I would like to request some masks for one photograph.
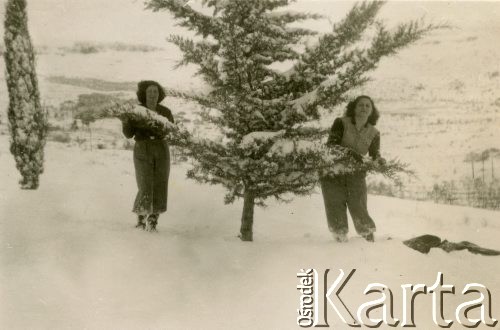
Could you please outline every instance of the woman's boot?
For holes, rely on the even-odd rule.
[[[159,214],[150,214],[147,219],[147,221],[145,229],[146,231],[153,232],[157,231],[156,227],[158,222]]]
[[[138,228],[143,229],[143,231],[146,227],[146,223],[145,222],[146,216],[144,215],[138,215],[137,223],[135,227]]]

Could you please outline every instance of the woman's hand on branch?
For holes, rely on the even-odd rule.
[[[166,121],[165,124],[165,129],[169,131],[174,132],[178,131],[180,129],[177,127],[178,126],[174,124],[169,121]]]
[[[376,163],[377,161],[378,165],[383,166],[385,166],[387,163],[386,159],[382,157],[378,157],[376,160]]]
[[[363,156],[356,152],[356,151],[349,149],[348,148],[347,154],[355,160],[359,162],[363,162]]]

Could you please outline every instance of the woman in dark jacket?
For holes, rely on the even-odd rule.
[[[135,143],[133,155],[138,192],[134,203],[133,210],[138,216],[138,221],[136,227],[144,229],[148,231],[156,231],[159,214],[167,211],[168,183],[170,164],[170,158],[169,147],[165,139],[165,133],[159,133],[148,128],[132,120],[123,120],[123,134],[128,138],[135,138]],[[140,81],[138,85],[137,97],[140,105],[158,113],[166,118],[173,123],[174,121],[171,111],[167,108],[159,104],[165,97],[165,93],[160,84],[154,81]]]
[[[336,175],[332,177],[325,177],[321,179],[321,185],[329,228],[338,242],[346,242],[348,229],[347,207],[349,209],[356,231],[368,241],[373,242],[376,229],[375,223],[370,216],[367,209],[367,191],[364,171],[359,171],[350,174]],[[367,154],[375,160],[385,162],[380,156],[380,133],[375,127],[379,117],[379,113],[370,97],[363,95],[348,103],[344,117],[336,118],[331,129],[327,145],[339,145],[349,148],[351,155],[359,161]]]

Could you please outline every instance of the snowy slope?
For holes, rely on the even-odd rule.
[[[38,191],[24,191],[17,188],[17,174],[8,152],[6,136],[0,138],[0,294],[0,329],[298,329],[295,323],[298,298],[296,272],[301,268],[331,269],[336,275],[339,269],[358,269],[344,294],[348,302],[354,305],[371,300],[361,294],[369,282],[382,282],[394,289],[397,317],[401,309],[400,285],[407,283],[433,285],[438,271],[444,272],[445,282],[457,285],[457,294],[467,282],[479,282],[490,288],[493,298],[493,315],[500,316],[500,259],[461,252],[446,253],[438,249],[424,256],[402,245],[401,240],[425,233],[436,234],[454,241],[468,240],[490,248],[500,249],[498,212],[370,196],[369,207],[378,225],[377,242],[371,245],[353,234],[348,244],[334,243],[328,233],[320,194],[295,199],[291,204],[272,204],[265,210],[256,211],[255,243],[242,243],[235,236],[239,228],[240,204],[223,206],[223,190],[216,187],[200,186],[184,178],[185,168],[173,165],[168,213],[160,218],[159,234],[151,234],[134,229],[134,216],[129,212],[135,192],[131,152],[111,150],[85,151],[53,143],[47,146],[47,167]],[[416,318],[418,329],[438,328],[431,321],[430,295],[417,302]],[[445,314],[453,316],[451,308],[466,300],[458,294],[450,297]],[[348,328],[330,313],[330,326],[336,329]]]

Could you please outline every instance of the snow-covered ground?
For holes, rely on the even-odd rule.
[[[5,135],[0,140],[0,284],[0,326],[4,329],[296,329],[296,310],[299,305],[296,274],[302,268],[331,269],[335,277],[339,270],[356,268],[357,272],[342,295],[353,307],[372,299],[363,295],[362,291],[370,282],[381,282],[392,288],[395,296],[395,315],[401,314],[401,285],[422,283],[431,286],[436,280],[437,272],[444,272],[445,283],[456,285],[457,295],[446,295],[445,316],[453,318],[454,309],[459,303],[470,300],[459,294],[465,284],[471,282],[482,283],[490,289],[493,300],[493,316],[500,316],[500,258],[471,255],[466,251],[448,253],[434,249],[426,256],[404,246],[401,241],[425,233],[434,234],[453,241],[468,240],[489,248],[500,249],[498,212],[371,196],[368,204],[378,226],[377,242],[372,245],[353,234],[348,244],[334,243],[327,230],[321,194],[298,198],[289,204],[272,204],[266,209],[256,211],[254,243],[242,243],[237,237],[241,204],[223,206],[223,192],[220,188],[196,184],[185,179],[185,167],[173,165],[170,183],[169,211],[160,218],[159,233],[152,234],[134,229],[134,217],[130,211],[135,191],[131,151],[103,150],[86,151],[56,143],[48,143],[46,169],[39,189],[35,191],[19,190]],[[431,320],[431,299],[430,295],[418,299],[415,319],[419,329],[437,328]],[[331,311],[329,324],[336,329],[348,328]]]

